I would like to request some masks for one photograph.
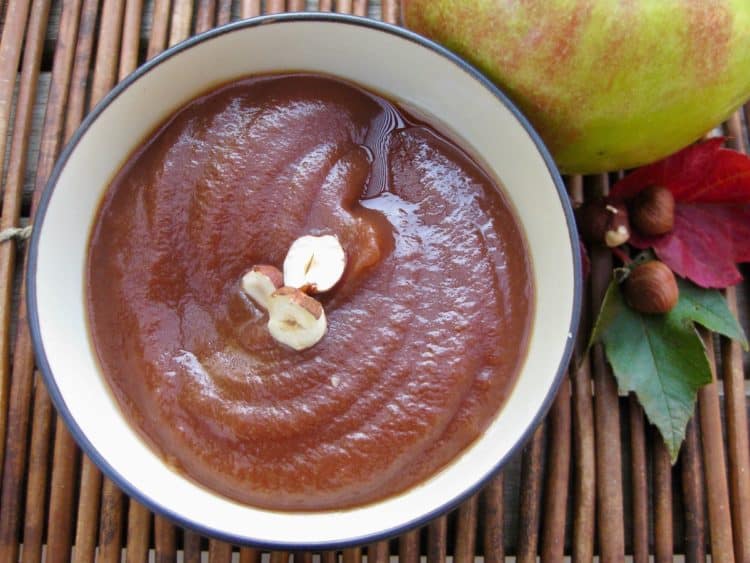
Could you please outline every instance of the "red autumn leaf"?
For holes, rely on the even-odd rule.
[[[703,287],[722,288],[738,283],[742,279],[735,263],[750,261],[750,158],[738,152],[721,147],[724,138],[716,138],[691,146],[659,162],[638,169],[614,185],[609,198],[614,201],[628,200],[649,185],[660,185],[669,189],[675,197],[675,226],[669,234],[658,237],[643,237],[633,232],[629,243],[638,248],[653,248],[658,257],[677,273]]]
[[[649,185],[659,185],[669,188],[677,201],[708,203],[750,203],[750,159],[739,152],[721,147],[724,141],[724,137],[716,137],[701,143],[692,145],[665,159],[637,169],[613,186],[609,198],[616,201],[628,200]]]
[[[750,261],[750,205],[693,204],[688,203],[677,205],[675,211],[675,225],[672,233],[659,237],[642,237],[633,232],[630,243],[639,248],[653,248],[657,256],[679,275],[690,279],[699,286],[707,288],[724,288],[738,283],[742,278],[734,263]]]

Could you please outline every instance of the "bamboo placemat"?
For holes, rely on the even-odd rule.
[[[295,562],[359,563],[364,559],[381,563],[396,555],[404,563],[453,561],[467,563],[482,555],[487,563],[500,563],[509,555],[521,562],[571,560],[589,562],[597,555],[604,562],[635,560],[703,562],[710,553],[714,562],[750,562],[750,447],[748,443],[748,359],[736,343],[704,334],[718,381],[700,391],[698,414],[692,422],[679,462],[671,468],[666,451],[633,398],[620,397],[600,347],[585,356],[581,351],[549,414],[524,449],[486,488],[453,512],[401,537],[336,553],[264,553],[255,549],[234,547],[177,527],[122,494],[78,449],[53,408],[35,366],[27,324],[22,280],[27,247],[21,242],[0,242],[0,561],[119,561],[176,561],[226,561],[287,563],[292,556]],[[1,229],[27,225],[56,157],[85,114],[117,82],[148,58],[191,35],[232,20],[267,13],[308,9],[352,13],[400,23],[397,0],[319,0],[0,0],[0,145],[2,188]],[[593,311],[597,310],[612,267],[608,254],[594,252],[582,332],[587,335]],[[606,191],[619,174],[565,178],[574,202]],[[750,105],[722,125],[734,149],[747,150],[745,113],[750,114]],[[747,282],[725,294],[748,332],[750,288]]]

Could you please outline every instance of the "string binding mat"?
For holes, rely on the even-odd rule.
[[[24,227],[11,227],[0,231],[0,243],[2,243],[10,240],[14,240],[23,241],[28,239],[31,235],[33,227],[32,225],[28,225]]]

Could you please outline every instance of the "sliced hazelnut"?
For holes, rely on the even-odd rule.
[[[604,239],[605,245],[611,248],[619,246],[627,242],[630,237],[630,232],[627,209],[624,204],[607,204],[605,207],[608,219]]]
[[[249,296],[261,307],[265,310],[269,310],[269,300],[272,294],[279,288],[283,286],[283,277],[282,272],[273,266],[267,265],[256,265],[241,278],[241,287],[245,293]]]
[[[679,291],[674,274],[668,266],[657,259],[635,266],[623,284],[625,298],[632,308],[640,312],[650,314],[663,314],[672,310],[677,303],[679,296]]]
[[[300,288],[313,293],[320,293],[330,290],[342,277],[346,264],[346,255],[337,237],[330,235],[316,236],[309,235],[298,238],[291,246],[283,263],[283,272],[284,284],[289,287]]]
[[[319,302],[299,289],[290,287],[281,287],[270,296],[269,303],[269,319],[267,327],[272,337],[279,342],[288,346],[298,351],[310,348],[322,339],[327,330],[327,321],[323,307]]]
[[[609,203],[602,199],[588,202],[578,209],[577,214],[578,227],[582,237],[587,243],[607,246],[611,248],[622,245],[629,240],[630,234],[628,215],[626,206],[620,203]]]
[[[644,236],[658,236],[670,232],[674,226],[675,200],[671,191],[665,187],[653,185],[646,188],[637,194],[633,199],[630,206],[630,217],[633,228]]]

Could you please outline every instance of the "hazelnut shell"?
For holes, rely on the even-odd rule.
[[[632,308],[642,313],[651,314],[663,314],[672,310],[677,303],[679,296],[679,291],[674,274],[662,261],[654,260],[635,266],[623,284],[624,297]]]
[[[615,247],[625,243],[629,238],[630,232],[627,207],[619,203],[609,203],[602,199],[598,199],[586,203],[577,210],[577,221],[580,234],[584,241],[590,244],[603,245],[610,247]]]
[[[630,220],[633,227],[636,231],[645,236],[659,236],[670,232],[674,226],[675,200],[670,190],[661,186],[649,186],[635,196],[630,206]]]

